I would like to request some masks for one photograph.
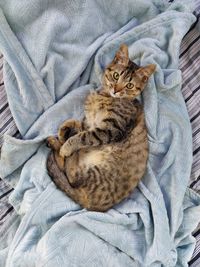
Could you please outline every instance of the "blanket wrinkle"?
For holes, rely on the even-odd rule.
[[[187,188],[192,162],[192,138],[190,122],[185,104],[181,92],[181,73],[178,69],[180,44],[184,36],[196,19],[192,13],[195,1],[177,0],[170,4],[163,0],[102,0],[62,0],[58,1],[30,0],[0,0],[0,49],[5,56],[4,77],[10,109],[22,136],[22,141],[5,134],[0,161],[0,176],[15,187],[9,199],[18,214],[18,219],[10,234],[13,238],[8,247],[6,240],[2,240],[0,251],[0,267],[62,266],[100,266],[131,267],[135,266],[148,267],[184,267],[191,258],[195,243],[192,233],[198,223],[200,215],[200,197]],[[130,59],[141,65],[156,64],[156,71],[140,98],[144,106],[150,148],[148,164],[146,173],[136,189],[128,198],[105,213],[92,212],[82,209],[54,185],[47,173],[46,161],[49,150],[44,143],[46,137],[56,133],[59,125],[68,118],[82,119],[83,115],[83,107],[84,99],[91,90],[96,90],[101,84],[101,78],[105,67],[111,60],[122,42],[129,46]]]

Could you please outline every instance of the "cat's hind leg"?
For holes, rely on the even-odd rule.
[[[84,183],[84,175],[83,175],[81,166],[79,164],[79,152],[76,152],[68,158],[65,159],[66,174],[70,183],[74,188],[78,188],[80,186]]]

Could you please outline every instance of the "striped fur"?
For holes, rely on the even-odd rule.
[[[148,155],[148,148],[147,133],[142,106],[134,97],[142,92],[145,86],[149,77],[155,69],[155,65],[140,68],[129,60],[127,47],[123,45],[116,54],[115,58],[105,71],[103,78],[103,87],[101,91],[90,93],[85,102],[85,120],[81,123],[73,120],[69,120],[63,123],[58,132],[58,139],[54,137],[48,137],[48,145],[53,149],[54,153],[50,153],[47,162],[47,168],[52,179],[59,188],[75,201],[88,210],[105,211],[121,201],[128,196],[137,185],[145,172]],[[113,93],[112,89],[121,86],[120,95]],[[127,88],[126,84],[131,82],[133,85],[128,95],[126,92]],[[74,135],[69,137],[65,142],[66,134],[71,134],[71,129],[73,129]]]
[[[198,20],[190,30],[183,40],[181,46],[180,63],[180,67],[183,73],[183,85],[182,90],[187,106],[189,112],[190,118],[194,117],[196,113],[199,109],[200,94],[200,78],[198,79],[199,72],[196,79],[193,75],[198,69],[200,57],[198,54],[198,50],[196,50],[200,45],[200,35],[197,29]],[[193,158],[193,163],[190,182],[190,187],[196,191],[200,193],[200,147],[200,117],[196,117],[196,119],[192,121],[193,139],[193,149],[194,153]],[[7,102],[5,90],[3,82],[2,64],[3,60],[2,55],[0,58],[0,67],[0,106],[5,108],[1,109],[0,115],[7,110],[5,114],[1,117],[0,121],[1,125],[0,130],[0,144],[2,144],[3,133],[7,132],[12,135],[17,131],[13,118],[10,120],[10,115],[9,107]],[[11,192],[9,186],[5,185],[5,182],[0,179],[0,194],[6,205],[2,206],[1,212],[5,214],[5,216],[0,222],[1,225],[7,223],[12,216],[14,216],[14,212],[9,212],[10,206],[7,201],[7,196],[9,196]],[[200,234],[198,229],[194,234],[197,241],[196,247],[192,258],[189,264],[191,267],[195,267],[200,266]],[[199,17],[200,11],[200,1],[198,0],[197,3],[196,16]],[[195,59],[193,64],[188,64],[190,57]],[[189,78],[189,84],[184,81]],[[5,195],[3,194],[8,193]]]

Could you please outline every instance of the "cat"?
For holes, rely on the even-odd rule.
[[[47,137],[47,144],[52,150],[49,155],[47,161],[47,170],[52,179],[59,189],[63,191],[72,199],[88,210],[105,212],[106,211],[129,196],[145,173],[148,157],[148,142],[143,107],[136,98],[144,89],[150,76],[154,73],[157,65],[151,64],[143,67],[139,67],[133,62],[129,58],[127,45],[122,44],[116,54],[113,60],[105,69],[102,80],[102,88],[98,91],[91,92],[87,97],[85,103],[85,116],[82,122],[73,119],[65,121],[59,128],[58,133],[58,137],[53,136]]]

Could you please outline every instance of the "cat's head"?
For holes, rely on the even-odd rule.
[[[156,65],[152,64],[142,67],[137,66],[134,62],[130,61],[128,53],[128,48],[126,44],[122,44],[119,49],[116,53],[113,61],[109,64],[105,70],[103,77],[103,83],[104,91],[109,94],[113,97],[123,97],[134,98],[142,92],[146,85],[150,76],[156,70]]]

